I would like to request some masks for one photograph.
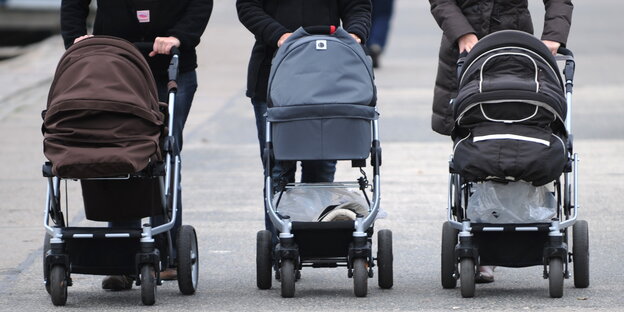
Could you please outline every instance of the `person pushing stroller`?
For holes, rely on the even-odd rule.
[[[169,63],[168,55],[172,47],[178,47],[180,51],[179,75],[177,81],[177,88],[174,124],[174,136],[178,149],[182,149],[183,137],[182,132],[190,110],[197,84],[196,72],[197,62],[196,48],[209,20],[213,5],[213,0],[188,0],[174,1],[170,0],[154,1],[135,0],[129,1],[97,1],[97,9],[92,36],[88,34],[86,24],[91,0],[63,0],[61,7],[61,32],[66,49],[75,43],[95,35],[105,35],[118,37],[133,42],[154,42],[152,50],[146,58],[154,75],[160,101],[167,102],[167,67]],[[103,289],[118,290],[131,289],[133,280],[126,276],[109,276],[102,281]],[[177,214],[173,234],[177,233],[182,223],[181,188],[177,190],[178,200]],[[176,279],[176,269],[170,268],[161,273],[161,279]],[[112,222],[111,227],[129,225]],[[138,225],[139,219],[131,225]]]

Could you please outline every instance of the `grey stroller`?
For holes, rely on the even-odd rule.
[[[453,130],[454,150],[450,162],[448,205],[448,221],[444,222],[442,234],[441,279],[443,288],[454,288],[459,277],[462,297],[473,297],[475,293],[475,277],[479,266],[487,265],[509,267],[543,266],[543,277],[549,281],[549,295],[554,298],[563,297],[563,280],[570,277],[569,263],[574,262],[574,285],[579,288],[589,287],[589,247],[587,222],[577,219],[579,209],[577,179],[578,156],[573,151],[571,128],[572,91],[575,59],[569,50],[561,48],[556,59],[541,41],[527,33],[509,30],[494,33],[481,39],[467,56],[460,58],[458,65],[459,92],[452,103],[455,117],[455,126]],[[566,62],[563,72],[565,80],[559,74],[557,61]],[[573,227],[571,253],[569,246],[569,227]]]
[[[378,231],[378,255],[373,257],[372,246],[373,225],[380,208],[380,189],[379,168],[381,164],[381,150],[378,133],[375,87],[371,60],[345,30],[328,27],[299,28],[279,49],[273,60],[268,89],[268,103],[265,157],[265,202],[268,215],[277,232],[279,242],[274,247],[270,230],[261,230],[257,236],[257,284],[260,289],[270,289],[273,267],[281,284],[281,297],[294,297],[295,284],[303,267],[323,268],[344,267],[348,268],[348,276],[353,278],[355,296],[366,297],[368,289],[368,278],[373,276],[373,267],[378,266],[379,287],[387,289],[392,287],[392,236],[389,230]],[[284,214],[279,200],[284,194],[295,190],[310,191],[324,188],[352,189],[366,199],[364,212],[357,212],[353,220],[322,222],[315,220],[295,220]],[[314,183],[291,183],[277,186],[270,175],[277,161],[299,161],[303,160],[350,160],[353,168],[358,168],[363,176],[352,182]],[[364,168],[369,155],[373,173],[373,182],[369,183]],[[368,198],[367,192],[372,192],[372,199]],[[319,212],[328,207],[318,207]]]

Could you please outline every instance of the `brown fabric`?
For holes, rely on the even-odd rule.
[[[138,179],[118,180],[81,180],[82,192],[84,202],[85,216],[88,220],[99,221],[123,221],[140,219],[144,217],[162,215],[164,211],[162,204],[160,187],[157,178],[147,179],[136,178]]]
[[[452,111],[449,101],[456,96],[457,83],[456,78],[456,64],[459,53],[456,41],[465,34],[474,33],[480,39],[488,34],[498,31],[508,29],[518,30],[533,34],[533,27],[527,0],[430,0],[431,12],[435,20],[443,31],[443,35],[440,47],[438,69],[435,83],[433,104],[432,129],[440,134],[449,135],[453,127],[453,120]],[[573,8],[571,0],[543,0],[546,9],[544,30],[541,39],[559,42],[565,47],[570,28]]]
[[[69,48],[59,62],[49,93],[47,108],[43,115],[44,153],[51,162],[53,172],[56,176],[71,178],[87,178],[123,175],[139,171],[146,167],[151,159],[160,159],[159,139],[163,130],[164,115],[160,110],[167,104],[158,102],[156,86],[153,76],[144,58],[132,44],[124,40],[112,37],[100,36],[83,40]]]

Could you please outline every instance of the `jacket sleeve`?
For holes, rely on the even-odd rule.
[[[208,23],[213,7],[213,0],[191,0],[183,15],[175,25],[167,31],[167,35],[175,37],[180,41],[181,48],[191,50],[195,48],[200,43],[200,39]]]
[[[342,21],[343,27],[347,32],[357,35],[362,41],[362,44],[366,42],[368,38],[371,26],[371,18],[372,6],[370,0],[342,0],[339,2],[340,8],[340,17]]]
[[[549,40],[558,42],[565,46],[570,31],[573,8],[572,0],[544,0],[545,12],[544,29],[542,35],[542,40]]]
[[[256,39],[271,47],[277,47],[277,43],[279,39],[283,34],[288,32],[288,29],[286,28],[269,15],[265,11],[261,0],[237,0],[236,5],[238,16],[241,22],[249,31],[255,35]]]
[[[476,33],[459,7],[455,0],[429,0],[431,13],[439,26],[442,30],[444,35],[448,38],[450,42],[455,42],[462,36],[471,33]]]
[[[66,49],[71,46],[76,38],[87,34],[86,22],[89,12],[89,5],[92,0],[62,0],[60,13],[61,19],[61,32],[64,43]]]

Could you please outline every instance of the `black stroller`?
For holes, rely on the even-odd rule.
[[[574,285],[579,288],[589,287],[588,225],[586,221],[577,219],[579,207],[577,195],[578,156],[573,151],[571,128],[571,110],[574,64],[573,54],[562,47],[556,59],[540,40],[527,33],[509,30],[497,32],[482,38],[470,53],[458,62],[459,93],[453,102],[455,125],[453,132],[454,150],[450,160],[450,171],[448,205],[448,220],[442,226],[441,279],[443,288],[454,288],[459,277],[462,297],[473,297],[475,293],[475,277],[479,266],[525,267],[539,265],[543,266],[543,277],[549,280],[549,295],[555,298],[563,297],[563,278],[570,278],[569,263],[574,262]],[[547,206],[547,200],[539,200],[529,208],[523,204],[532,198],[551,199],[551,211],[538,217],[536,213]],[[512,198],[512,205],[521,208],[507,208],[501,205],[504,191]],[[557,61],[565,62],[564,81],[558,71]],[[520,195],[519,189],[529,190],[535,197]],[[573,228],[571,253],[569,246],[569,227]],[[485,201],[480,199],[484,195],[489,197]],[[494,202],[487,208],[487,200]]]
[[[144,305],[155,304],[157,285],[161,285],[160,272],[171,267],[177,267],[179,289],[184,294],[194,294],[198,280],[198,252],[196,234],[192,226],[183,224],[174,238],[172,232],[176,219],[180,165],[179,151],[173,138],[173,116],[179,53],[174,47],[169,68],[169,103],[159,103],[154,79],[147,63],[137,48],[151,50],[152,43],[137,43],[136,47],[127,41],[115,37],[98,36],[81,41],[69,48],[60,60],[49,94],[47,108],[43,113],[44,152],[49,161],[43,165],[43,174],[48,180],[44,225],[46,229],[43,266],[45,286],[54,305],[65,305],[67,298],[67,287],[72,285],[71,273],[132,276],[141,288],[141,298]],[[67,183],[71,180],[78,180],[81,184],[86,218],[93,221],[124,222],[129,225],[122,227],[71,227],[63,212],[63,205],[67,211]],[[62,186],[65,182],[65,200],[62,199]],[[173,250],[173,239],[177,239],[177,249]],[[143,226],[135,221],[145,217]]]
[[[295,293],[295,282],[300,276],[300,270],[304,267],[322,268],[347,267],[349,277],[353,278],[355,295],[362,298],[368,294],[368,277],[373,277],[373,266],[378,265],[379,286],[385,289],[392,288],[392,236],[390,230],[379,230],[377,258],[372,255],[373,224],[380,208],[380,191],[379,168],[381,164],[381,150],[377,127],[376,95],[371,60],[343,28],[319,27],[299,28],[278,51],[273,60],[269,81],[265,160],[265,205],[271,221],[276,229],[279,241],[275,247],[272,243],[272,234],[267,230],[259,231],[257,237],[257,286],[261,289],[271,289],[272,271],[276,269],[276,278],[281,280],[281,297],[293,297]],[[365,200],[364,212],[355,214],[353,219],[319,223],[315,220],[296,220],[284,214],[279,200],[283,195],[295,190],[311,191],[329,188],[360,190]],[[298,161],[303,160],[351,160],[353,168],[359,168],[362,176],[354,182],[312,183],[275,183],[270,175],[277,161]],[[373,179],[371,186],[363,169],[370,154]],[[372,199],[368,200],[368,190],[372,191]],[[318,207],[319,212],[328,207]]]

